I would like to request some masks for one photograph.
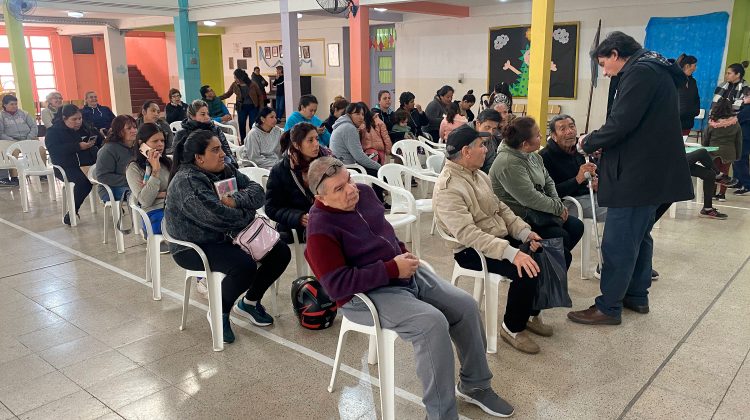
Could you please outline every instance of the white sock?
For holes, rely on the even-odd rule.
[[[251,301],[249,300],[245,297],[243,297],[243,302],[247,305],[255,306],[257,302],[258,301]]]
[[[502,326],[502,327],[506,333],[508,333],[511,337],[516,338],[516,337],[518,333],[514,333],[510,331],[507,327],[503,321]]]

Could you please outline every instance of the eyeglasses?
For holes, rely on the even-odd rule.
[[[344,167],[341,162],[335,162],[329,166],[323,174],[315,187],[313,191],[316,195],[318,193],[318,189],[324,180],[335,175],[338,171],[338,168]]]
[[[174,94],[170,97],[175,98],[181,98],[181,94]]]

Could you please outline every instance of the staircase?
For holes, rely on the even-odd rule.
[[[128,65],[128,73],[130,88],[132,110],[133,114],[140,114],[143,103],[148,100],[155,100],[161,109],[164,110],[165,105],[161,98],[138,68],[136,65]]]

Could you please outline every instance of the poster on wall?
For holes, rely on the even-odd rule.
[[[243,57],[247,58],[251,58],[252,56],[252,47],[243,47],[242,50]]]
[[[527,97],[528,93],[531,30],[529,25],[490,28],[489,35],[489,41],[488,92],[499,82],[508,82],[513,97]],[[552,38],[552,53],[549,96],[555,99],[576,99],[577,83],[579,31],[579,21],[554,24]]]
[[[324,39],[299,39],[299,57],[300,75],[307,76],[325,76],[327,56],[326,45]],[[256,41],[257,64],[263,75],[275,75],[277,66],[283,65],[282,58],[282,46],[278,40]],[[279,53],[274,56],[274,49]]]
[[[236,61],[238,69],[247,70],[247,60],[245,59],[237,59]]]

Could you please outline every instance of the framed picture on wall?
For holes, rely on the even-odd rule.
[[[234,69],[235,67],[235,62],[233,57],[229,57],[228,60],[229,69]]]
[[[264,51],[264,55],[266,59],[270,59],[272,57],[271,52],[271,47],[265,47]]]
[[[279,56],[281,58],[283,58],[283,52],[282,45],[280,45],[278,46]]]
[[[272,57],[278,57],[278,53],[279,53],[278,47],[274,46],[272,48]]]
[[[340,67],[339,44],[337,43],[332,43],[327,45],[328,51],[327,49],[328,55],[328,65],[331,67]]]
[[[252,56],[252,47],[243,47],[242,50],[243,57],[247,58],[251,58]]]
[[[309,46],[306,45],[301,47],[302,51],[302,58],[306,59],[310,59],[310,46]]]
[[[240,69],[247,70],[247,60],[245,59],[237,59],[237,68]]]

